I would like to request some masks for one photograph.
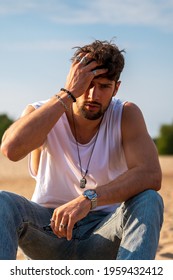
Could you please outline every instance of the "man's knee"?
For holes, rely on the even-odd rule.
[[[12,193],[5,191],[0,191],[0,217],[1,215],[4,220],[6,216],[7,217],[14,217],[12,216],[16,214],[16,210],[18,213],[19,211],[17,207],[16,201],[16,197],[19,197],[13,193]]]
[[[9,202],[11,202],[10,193],[5,191],[0,191],[0,202],[1,212],[4,208],[5,207],[7,206],[12,203]]]
[[[163,220],[163,208],[164,210],[163,202],[162,198],[159,193],[153,190],[147,190],[143,192],[142,192],[125,202],[125,211],[128,212],[128,215],[135,214],[135,216],[148,218],[152,218],[151,219],[157,216],[160,221],[160,224],[162,224]]]
[[[163,206],[163,202],[162,198],[158,192],[154,190],[149,189],[149,190],[144,191],[133,197],[127,201],[127,204],[134,204],[132,203],[139,204],[144,204],[142,205],[146,204],[149,205],[149,204],[154,205],[159,204],[162,208]]]

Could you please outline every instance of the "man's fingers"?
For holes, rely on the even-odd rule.
[[[72,238],[72,234],[74,225],[74,223],[71,218],[70,216],[69,219],[67,229],[67,239],[69,242]]]

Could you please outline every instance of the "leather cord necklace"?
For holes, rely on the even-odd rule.
[[[100,127],[102,120],[101,121],[98,128],[97,134],[95,138],[95,139],[91,152],[87,165],[85,173],[83,174],[81,158],[80,156],[79,145],[77,139],[77,134],[75,122],[73,111],[73,108],[72,111],[72,116],[74,131],[76,144],[78,157],[80,168],[80,170],[82,178],[80,180],[80,188],[85,188],[87,183],[86,176],[87,175],[90,163],[93,153],[97,140],[100,128]],[[103,117],[102,118],[103,120]]]

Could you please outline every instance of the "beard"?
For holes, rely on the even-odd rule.
[[[103,117],[104,114],[108,107],[108,106],[105,108],[103,108],[101,104],[97,102],[90,102],[84,101],[82,104],[78,104],[77,102],[77,106],[80,112],[85,119],[92,120],[96,120],[102,117]],[[92,110],[93,105],[96,109],[97,107],[97,110]],[[91,109],[86,108],[88,107],[91,108]]]

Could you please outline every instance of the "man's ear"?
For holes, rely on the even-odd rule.
[[[119,82],[116,82],[115,87],[113,94],[113,96],[116,96],[117,93],[121,83],[121,81],[117,81]]]

